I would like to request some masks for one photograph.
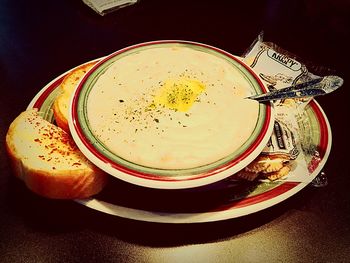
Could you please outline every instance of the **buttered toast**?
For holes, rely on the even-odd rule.
[[[69,133],[68,118],[69,105],[71,96],[76,87],[87,71],[94,66],[96,62],[89,62],[91,63],[84,64],[76,68],[69,72],[63,80],[59,87],[60,91],[60,95],[56,98],[53,105],[53,109],[55,120],[58,126],[64,130]]]
[[[38,194],[49,198],[62,199],[67,199],[86,198],[100,192],[106,183],[107,179],[107,175],[90,162],[80,151],[69,134],[60,128],[42,118],[36,109],[30,109],[20,114],[11,124],[6,136],[6,148],[12,164],[15,175],[22,180],[23,180],[29,189]]]

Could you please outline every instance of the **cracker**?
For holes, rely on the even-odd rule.
[[[277,171],[281,169],[285,163],[289,161],[289,159],[284,156],[280,155],[269,156],[267,155],[260,155],[251,163],[246,167],[245,166],[245,171],[257,173],[263,172],[261,173],[268,173]]]
[[[269,173],[276,172],[283,168],[284,165],[286,161],[284,159],[278,158],[276,159],[269,160],[268,165],[268,167],[262,171],[260,172],[265,173]]]
[[[268,179],[272,181],[274,181],[283,177],[287,175],[291,170],[290,166],[288,165],[284,165],[286,166],[283,166],[280,170],[270,173],[265,174],[264,176]]]
[[[269,158],[266,156],[258,156],[256,159],[247,166],[245,167],[245,171],[254,173],[258,173],[268,168],[268,164]]]

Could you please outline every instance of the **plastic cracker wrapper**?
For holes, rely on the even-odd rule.
[[[309,164],[316,161],[319,154],[311,142],[310,135],[306,132],[311,129],[308,127],[309,123],[305,115],[304,108],[312,98],[303,98],[301,99],[286,99],[273,102],[275,110],[275,121],[272,135],[268,143],[262,152],[255,160],[242,170],[233,176],[237,179],[271,181],[280,180],[294,182],[311,182],[310,175],[312,171]],[[262,33],[251,46],[243,55],[242,60],[254,70],[259,76],[270,91],[276,90],[317,78],[318,76],[310,72],[305,64],[294,55],[282,49],[273,43],[263,41]]]
[[[135,4],[140,1],[138,0],[82,0],[82,1],[97,13],[102,16],[117,10],[124,7]]]

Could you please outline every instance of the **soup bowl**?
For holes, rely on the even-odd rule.
[[[80,149],[94,164],[114,177],[140,186],[167,189],[176,189],[197,187],[213,183],[228,177],[241,170],[258,156],[267,143],[271,135],[274,121],[273,106],[269,103],[259,103],[245,97],[266,92],[266,88],[256,74],[236,56],[213,46],[195,42],[172,40],[163,40],[137,44],[117,51],[104,58],[85,74],[72,96],[69,113],[69,127],[75,141]]]

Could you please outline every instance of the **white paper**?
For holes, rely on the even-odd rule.
[[[129,5],[134,4],[138,2],[138,0],[84,0],[82,1],[95,11],[101,15],[103,15],[107,13]]]

